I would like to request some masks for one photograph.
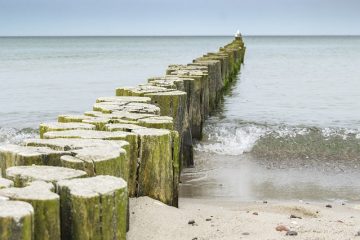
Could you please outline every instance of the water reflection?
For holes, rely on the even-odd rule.
[[[227,156],[201,152],[196,152],[196,167],[192,169],[185,169],[182,176],[182,182],[180,190],[181,197],[204,198],[231,198],[243,201],[262,200],[298,200],[321,201],[333,201],[337,200],[354,202],[360,200],[360,170],[354,168],[353,162],[335,161],[327,162],[303,159],[284,161],[280,164],[277,159],[269,159],[265,160],[257,158],[249,154],[234,156]],[[338,166],[342,166],[340,172]]]

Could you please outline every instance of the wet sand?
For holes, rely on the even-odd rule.
[[[184,169],[182,175],[182,182],[180,190],[180,196],[188,198],[201,198],[210,199],[219,198],[240,201],[260,201],[264,200],[283,201],[299,201],[299,200],[320,202],[349,203],[355,203],[360,201],[360,170],[358,161],[342,160],[283,159],[273,159],[269,158],[265,159],[258,158],[250,154],[245,154],[233,156],[195,151],[196,163],[194,168]]]
[[[360,205],[349,204],[343,205],[334,203],[331,208],[327,208],[325,203],[289,202],[271,202],[265,203],[261,201],[255,202],[239,202],[233,201],[180,198],[180,209],[165,205],[147,197],[130,200],[131,229],[128,234],[128,240],[196,240],[218,240],[252,239],[261,240],[296,239],[324,239],[328,240],[351,239],[360,239],[360,236],[355,236],[360,229]],[[298,236],[287,236],[285,231],[280,232],[275,229],[280,223],[292,231],[296,231]],[[301,218],[289,218],[292,214]],[[189,224],[189,220],[194,220],[195,224]]]
[[[247,154],[232,156],[227,156],[201,152],[196,152],[196,164],[194,168],[184,169],[180,189],[180,209],[173,208],[146,197],[130,200],[130,219],[132,228],[128,234],[128,239],[133,240],[143,239],[160,240],[212,240],[253,239],[260,240],[296,239],[327,240],[360,239],[360,236],[355,236],[360,230],[360,199],[359,172],[354,162],[334,161],[318,161],[307,159],[290,160],[260,159]],[[290,230],[297,232],[298,236],[287,236],[285,231],[280,232],[275,229],[279,225],[284,225]],[[187,224],[191,220],[195,220],[195,224]],[[291,214],[301,218],[290,218]],[[331,208],[325,206],[330,204]]]

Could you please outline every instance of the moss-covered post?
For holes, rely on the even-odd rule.
[[[41,123],[39,129],[40,134],[40,138],[43,138],[43,134],[50,131],[56,131],[73,130],[78,129],[91,130],[95,130],[95,126],[91,124],[81,123],[76,123],[70,122],[66,123],[56,122],[53,122],[49,123]]]
[[[183,77],[168,75],[172,71],[173,71],[177,70],[183,66],[184,65],[171,65],[167,70],[167,74],[166,76],[149,78],[148,80],[149,84],[156,86],[170,89],[174,90],[178,90],[184,92],[186,92],[187,98],[187,106],[188,116],[187,116],[190,127],[191,130],[192,128],[192,111],[190,111],[191,107],[192,98],[194,97],[194,79],[185,77]]]
[[[133,131],[139,136],[140,150],[139,160],[140,159],[138,174],[138,196],[148,196],[161,201],[169,205],[175,205],[174,200],[174,166],[172,148],[173,150],[172,141],[172,136],[170,130],[158,129],[138,129]]]
[[[203,66],[207,66],[208,70],[208,79],[207,77],[209,96],[209,113],[213,111],[217,106],[217,100],[219,97],[220,91],[223,86],[222,85],[221,63],[221,62],[217,60],[206,60],[208,61],[203,61],[201,62]]]
[[[107,239],[126,240],[127,207],[128,200],[127,191],[127,184],[123,179],[111,176],[98,176],[89,178],[66,180],[58,182],[58,187],[57,191],[60,195],[61,213],[61,240],[67,240]]]
[[[138,124],[141,126],[142,126],[150,128],[164,129],[173,130],[174,128],[174,124],[173,119],[172,117],[164,116],[160,116],[156,117],[151,117],[138,120]]]
[[[202,135],[203,124],[205,119],[205,109],[207,105],[205,103],[205,97],[204,93],[203,84],[204,76],[198,75],[190,75],[189,71],[181,70],[176,70],[169,73],[173,75],[184,79],[185,83],[188,83],[184,86],[188,86],[187,95],[188,93],[187,99],[188,103],[187,107],[189,108],[188,111],[189,121],[191,129],[192,137],[197,139],[201,139]],[[193,79],[191,80],[185,80],[187,79]]]
[[[179,135],[177,131],[171,131],[171,136],[172,140],[171,145],[172,161],[173,169],[173,200],[172,205],[176,207],[178,207],[179,190],[179,186],[181,170],[180,146],[180,139]]]
[[[0,200],[0,240],[33,240],[34,233],[33,230],[33,224],[34,212],[33,208],[29,203],[18,201],[8,201]]]
[[[60,166],[60,160],[61,156],[68,154],[64,151],[55,150],[45,147],[28,147],[9,144],[7,145],[0,146],[0,162],[1,174],[4,176],[7,168],[14,166],[21,166],[19,165],[27,166],[35,164],[36,165],[45,165]]]
[[[69,130],[63,131],[48,132],[44,134],[44,139],[56,139],[60,138],[69,139],[87,139],[110,140],[115,142],[119,142],[119,146],[124,147],[127,153],[120,150],[114,153],[108,152],[105,157],[97,159],[93,158],[93,162],[96,175],[110,175],[124,178],[128,182],[129,188],[129,196],[135,196],[136,175],[138,150],[138,146],[137,137],[134,133],[121,131],[106,132],[106,131],[77,130],[76,130]],[[124,140],[129,143],[129,146],[125,148],[123,142],[119,140]],[[67,156],[65,160],[70,164],[72,159]],[[97,153],[101,152],[104,156],[104,150],[98,149]],[[81,150],[74,150],[75,153],[81,153]],[[87,151],[89,156],[92,151]]]
[[[67,168],[60,167],[46,166],[38,166],[35,165],[31,166],[17,166],[6,169],[6,177],[14,182],[14,187],[24,187],[35,181],[42,181],[51,183],[56,185],[58,181],[62,180],[82,177],[86,177],[88,175],[84,171]]]
[[[183,165],[187,167],[189,166],[193,166],[193,150],[192,133],[190,127],[188,116],[187,105],[187,97],[185,92],[179,91],[173,91],[169,92],[149,93],[145,95],[151,98],[153,104],[156,104],[160,107],[162,115],[169,116],[174,119],[174,130],[178,131],[181,137],[180,142],[181,146],[180,151],[180,155],[182,159]]]
[[[32,182],[29,186],[22,188],[8,188],[0,190],[0,196],[5,196],[12,200],[16,200],[28,202],[33,206],[34,210],[34,240],[60,240],[60,200],[58,195],[51,191],[54,187],[51,183],[39,182]]]

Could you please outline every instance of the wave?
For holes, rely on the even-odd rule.
[[[205,135],[203,141],[197,144],[195,148],[197,151],[210,152],[219,154],[230,155],[239,155],[251,151],[256,142],[260,139],[260,137],[265,135],[267,131],[265,128],[262,128],[255,125],[247,125],[239,126],[235,124],[226,123],[219,125],[209,125],[205,126],[204,131]]]
[[[204,141],[197,144],[195,150],[199,151],[227,155],[239,155],[249,153],[259,157],[267,158],[288,159],[347,159],[360,160],[360,129],[324,128],[302,126],[270,125],[239,121],[235,122],[222,122],[211,122],[204,128],[205,136]]]
[[[38,129],[28,128],[19,129],[8,127],[0,127],[0,145],[3,144],[20,144],[22,143],[24,139],[33,138],[37,138],[39,134],[39,133]]]

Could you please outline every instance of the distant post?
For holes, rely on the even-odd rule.
[[[242,36],[239,30],[238,29],[235,35],[235,39],[237,40],[241,40],[242,38]]]

